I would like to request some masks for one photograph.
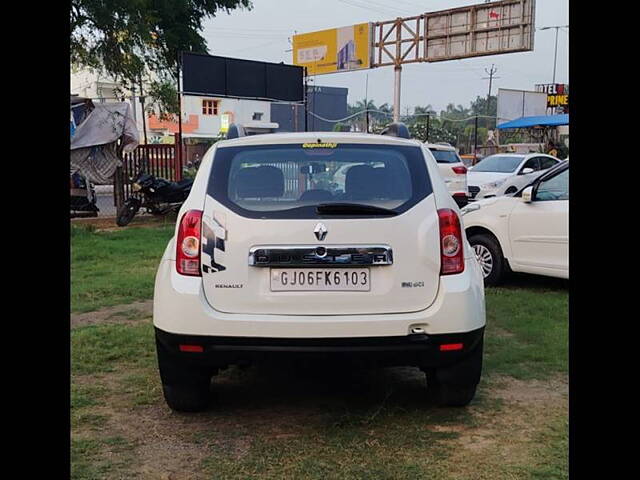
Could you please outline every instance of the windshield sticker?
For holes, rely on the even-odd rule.
[[[335,148],[339,145],[336,143],[304,143],[303,145],[302,143],[302,148]]]

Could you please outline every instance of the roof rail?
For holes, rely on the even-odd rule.
[[[409,131],[407,127],[404,123],[399,122],[395,122],[388,125],[382,130],[381,135],[386,135],[393,136],[401,138],[410,139],[411,137]]]
[[[245,130],[243,126],[239,124],[231,124],[228,129],[226,138],[228,139],[232,139],[246,136],[247,135]]]

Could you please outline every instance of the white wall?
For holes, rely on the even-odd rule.
[[[264,101],[234,99],[200,96],[194,96],[186,95],[182,97],[182,121],[187,122],[190,115],[197,115],[199,120],[198,129],[192,134],[200,134],[208,136],[215,136],[219,134],[221,125],[221,117],[223,113],[231,112],[233,115],[232,123],[246,123],[252,121],[255,112],[263,113],[259,121],[264,122],[270,122],[270,102]],[[219,100],[218,115],[202,115],[202,101],[205,100]]]

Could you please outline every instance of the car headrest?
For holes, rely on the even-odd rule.
[[[388,195],[388,184],[387,180],[386,169],[382,168],[376,169],[367,165],[357,165],[350,168],[347,172],[345,182],[345,194],[348,198],[353,199],[386,198]]]
[[[284,176],[281,169],[271,166],[262,166],[258,167],[251,167],[241,168],[238,172],[236,178],[236,193],[239,198],[254,198],[277,197],[282,197],[284,193]]]
[[[303,192],[299,199],[301,201],[316,201],[333,200],[333,195],[328,190],[320,189],[310,189]]]

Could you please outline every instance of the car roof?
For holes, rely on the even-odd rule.
[[[351,132],[288,132],[286,133],[270,133],[245,136],[227,140],[222,140],[216,143],[217,148],[242,146],[246,146],[306,143],[347,143],[370,144],[379,144],[405,146],[416,146],[422,144],[417,140],[401,138],[389,135],[381,135]]]
[[[532,154],[528,153],[496,153],[494,154],[488,155],[484,158],[488,158],[494,156],[514,157],[524,157]]]
[[[455,147],[448,145],[440,144],[426,143],[424,144],[427,148],[432,149],[448,151],[456,151]]]

